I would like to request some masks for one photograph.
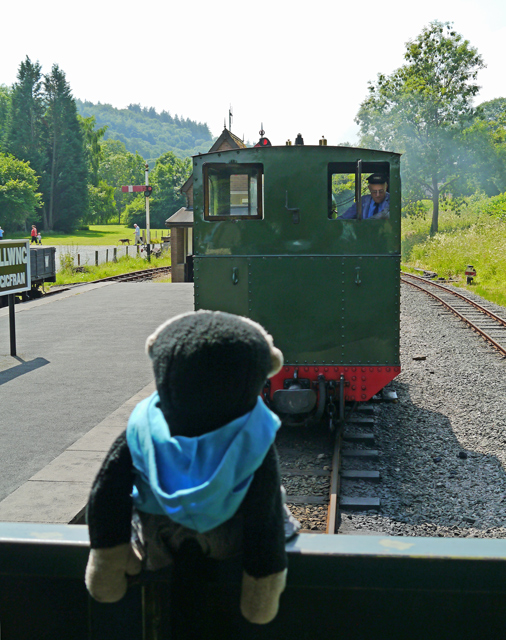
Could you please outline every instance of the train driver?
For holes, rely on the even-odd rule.
[[[365,195],[362,199],[362,219],[385,219],[389,218],[389,210],[390,196],[387,190],[387,177],[382,174],[373,174],[368,177],[368,187],[371,195]],[[357,218],[357,205],[355,201],[350,208],[337,218],[339,219],[353,219]]]

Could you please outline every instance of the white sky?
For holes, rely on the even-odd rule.
[[[215,136],[221,132],[230,104],[233,110],[232,132],[256,143],[261,122],[272,144],[283,144],[301,132],[306,144],[316,144],[323,134],[330,144],[356,143],[357,127],[353,120],[367,93],[367,81],[374,81],[378,73],[389,74],[403,63],[404,45],[433,20],[453,21],[456,30],[478,49],[488,67],[479,73],[481,91],[478,102],[506,96],[504,65],[506,37],[506,3],[502,0],[426,0],[420,4],[398,0],[343,2],[287,0],[215,2],[196,0],[184,2],[114,2],[92,0],[77,4],[62,0],[28,1],[19,5],[11,1],[2,7],[2,36],[0,40],[0,84],[13,84],[20,63],[27,55],[34,61],[38,60],[46,73],[55,62],[64,71],[75,98],[111,104],[122,109],[132,102],[207,123]]]

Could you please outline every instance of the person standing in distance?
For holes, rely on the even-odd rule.
[[[37,237],[38,233],[35,225],[32,225],[31,234],[31,243],[33,243],[37,244]]]
[[[382,174],[373,174],[368,177],[368,187],[371,195],[365,195],[362,199],[362,219],[389,219],[389,210],[390,196],[387,190],[388,185],[386,176]],[[338,217],[338,219],[357,219],[357,206],[356,201],[348,210]]]
[[[1,226],[0,229],[0,240],[2,240],[3,239],[4,231]]]
[[[136,245],[140,244],[140,228],[135,222],[134,226],[135,232],[135,243]]]

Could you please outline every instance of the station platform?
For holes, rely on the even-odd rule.
[[[112,442],[126,427],[129,415],[136,404],[155,390],[151,364],[144,350],[146,338],[168,318],[193,309],[193,284],[181,283],[109,283],[82,285],[71,290],[17,305],[15,311],[16,357],[10,355],[9,307],[0,310],[0,521],[64,524],[81,522],[92,482]]]

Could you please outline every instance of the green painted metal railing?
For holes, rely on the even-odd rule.
[[[506,626],[506,540],[301,535],[289,545],[289,579],[277,618],[270,624],[260,627],[246,623],[239,614],[240,561],[231,563],[205,562],[200,579],[190,576],[191,585],[200,584],[200,589],[181,599],[181,595],[191,589],[180,583],[171,588],[179,595],[178,604],[171,607],[170,575],[151,575],[147,581],[133,586],[120,603],[103,605],[90,600],[85,589],[83,579],[88,552],[87,527],[0,523],[0,637],[4,640],[157,640],[169,638],[259,638],[313,640],[318,637],[411,639],[504,638]]]

